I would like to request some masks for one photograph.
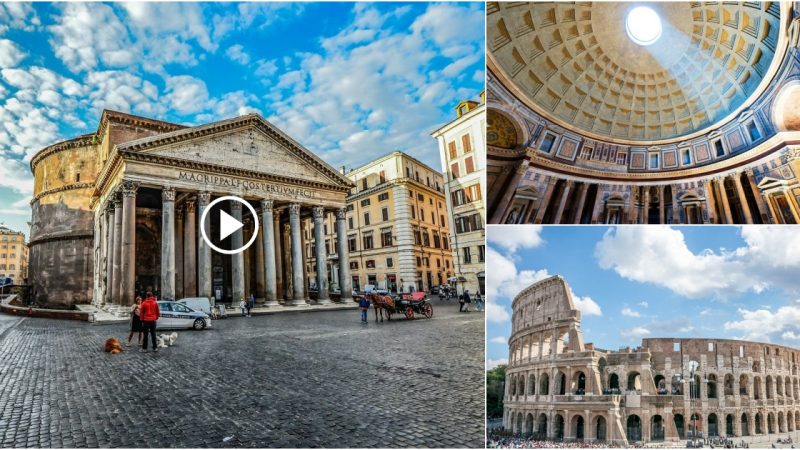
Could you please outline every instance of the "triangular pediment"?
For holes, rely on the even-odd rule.
[[[760,189],[768,189],[768,188],[787,184],[785,180],[781,180],[770,176],[766,176],[758,183],[757,187]]]
[[[350,181],[318,157],[257,115],[250,115],[186,129],[129,142],[117,146],[120,152],[130,151],[155,156],[195,161],[212,166],[239,169],[271,175],[343,187],[351,185]]]

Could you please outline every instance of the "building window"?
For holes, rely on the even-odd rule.
[[[473,214],[456,217],[454,221],[456,230],[454,231],[458,234],[466,233],[483,229],[483,225],[482,220],[479,213],[475,213]]]
[[[348,246],[349,252],[356,252],[357,250],[357,240],[355,235],[348,237]]]
[[[369,206],[370,204],[370,199],[368,198],[361,201],[361,206],[364,207]]]
[[[462,135],[462,146],[464,154],[472,152],[470,136],[469,134],[464,134],[466,135]]]
[[[366,190],[368,187],[368,182],[367,178],[363,178],[365,179],[362,179],[362,190]]]
[[[386,266],[389,267],[393,267],[393,258],[389,257],[387,257],[386,260]]]
[[[350,262],[350,269],[355,270],[359,269],[358,268],[358,263],[357,261],[354,261]]]
[[[457,156],[456,144],[455,141],[452,141],[448,143],[448,147],[450,158],[451,159],[455,159]]]
[[[384,201],[388,200],[389,196],[388,192],[385,192],[378,195],[378,200],[380,201]]]
[[[424,202],[424,195],[419,193],[417,195],[417,200],[421,202]]]
[[[682,163],[683,165],[687,165],[691,164],[691,158],[690,151],[688,150],[683,150],[682,153]]]
[[[380,171],[379,175],[379,179],[381,184],[386,182],[385,171]]]
[[[581,151],[580,158],[586,160],[587,160],[591,159],[593,148],[591,147],[584,146]]]
[[[369,250],[373,248],[373,237],[371,233],[369,234],[365,234],[363,237],[363,250]]]
[[[388,221],[389,219],[389,213],[388,208],[382,208],[382,217],[383,221]]]
[[[451,166],[451,177],[452,179],[456,179],[460,176],[458,162],[454,162]]]
[[[354,209],[354,205],[352,204],[348,204],[346,210],[348,212],[353,211]]]
[[[438,270],[439,269],[441,268],[441,261],[438,257],[436,260],[436,264]]]
[[[369,213],[367,212],[365,213],[364,214],[364,225],[366,226],[370,225],[370,220]]]
[[[75,183],[80,182],[80,173],[78,173],[80,172],[76,173],[75,178]]]
[[[381,233],[381,243],[382,247],[387,247],[392,246],[392,233],[391,229],[386,229],[388,230],[383,230]]]
[[[752,121],[748,123],[747,128],[751,141],[756,141],[760,139],[761,138],[761,134],[756,125],[754,121]]]
[[[354,227],[353,217],[348,217],[348,229],[351,229],[351,231]]]
[[[479,255],[478,254],[480,263],[485,261],[485,245],[480,245],[479,247],[478,245]]]
[[[412,205],[411,209],[411,213],[412,219],[416,219],[416,210]]]
[[[430,266],[430,261],[428,257],[423,258],[425,266],[429,268]]]
[[[9,267],[8,271],[9,270],[15,270],[15,266],[14,264],[10,264]]]
[[[713,145],[714,145],[717,157],[721,157],[725,155],[723,144],[721,139],[714,141]]]
[[[429,233],[427,229],[422,229],[421,232],[421,238],[422,238],[421,242],[423,246],[429,247],[430,245],[430,238]]]
[[[625,165],[626,163],[626,153],[619,153],[617,156],[617,164],[620,165]]]
[[[438,248],[437,249],[441,247],[441,240],[440,236],[438,232],[434,231],[433,236],[433,240],[434,248]]]
[[[424,221],[424,211],[421,207],[419,210],[419,213],[420,221]]]
[[[407,178],[411,178],[411,172],[410,168],[406,167],[406,176]]]
[[[463,250],[463,261],[468,264],[472,262],[471,252],[469,247],[464,247]]]
[[[374,268],[375,268],[375,261],[370,259],[365,261],[365,267],[369,269]]]
[[[448,250],[449,248],[449,239],[447,235],[448,234],[443,234],[442,237],[442,245],[443,249]]]
[[[553,147],[553,146],[556,136],[550,133],[546,133],[544,138],[540,146],[540,149],[545,152],[550,153]]]
[[[440,215],[440,223],[443,227],[445,224],[444,216]]]
[[[469,174],[474,172],[473,159],[472,157],[468,157],[464,160],[465,164],[465,174]]]
[[[435,215],[433,211],[431,211],[431,223],[433,224],[437,223],[435,221]]]
[[[416,259],[416,266],[419,267],[422,265],[422,261],[420,256],[417,256]]]
[[[421,243],[421,236],[419,228],[415,227],[413,229],[414,240],[414,244],[416,245],[420,245]]]
[[[653,153],[649,155],[649,168],[652,169],[658,169],[659,167],[659,156],[657,153]]]

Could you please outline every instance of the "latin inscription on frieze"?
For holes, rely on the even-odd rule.
[[[177,174],[179,180],[192,182],[226,188],[260,192],[260,193],[287,197],[312,199],[316,197],[316,192],[310,189],[293,186],[287,186],[251,180],[243,180],[231,177],[181,171]]]

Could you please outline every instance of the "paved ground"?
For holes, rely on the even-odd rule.
[[[385,322],[360,325],[357,311],[299,313],[218,320],[210,331],[180,331],[176,345],[153,355],[130,351],[114,356],[101,351],[107,337],[127,338],[125,324],[101,325],[28,318],[0,335],[0,447],[484,447],[484,326],[482,313],[458,314],[456,305],[443,306],[434,299],[435,318]]]

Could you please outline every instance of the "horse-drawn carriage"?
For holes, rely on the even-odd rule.
[[[377,322],[379,313],[383,322],[383,312],[386,311],[387,316],[387,320],[391,320],[391,314],[400,313],[404,314],[407,319],[413,319],[415,314],[420,314],[429,319],[433,316],[433,307],[427,300],[426,292],[414,292],[412,293],[401,293],[397,299],[387,295],[380,295],[376,293],[367,294],[367,298],[371,301],[374,308]]]

